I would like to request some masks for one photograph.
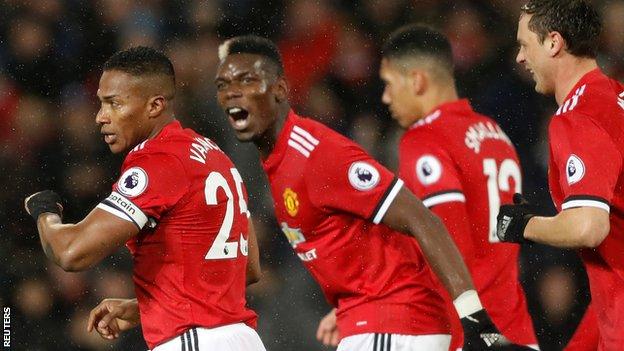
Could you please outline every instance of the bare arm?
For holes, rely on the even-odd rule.
[[[89,268],[114,251],[139,232],[137,226],[131,223],[100,209],[95,208],[80,222],[76,224],[63,224],[59,215],[52,213],[43,213],[38,217],[37,226],[42,246],[46,255],[58,265],[66,271],[81,271]]]
[[[416,238],[430,266],[443,284],[453,299],[456,298],[464,292],[475,289],[468,271],[456,246],[439,218],[430,211],[404,186],[399,192],[385,214],[382,222],[395,230],[410,234]]]
[[[580,207],[565,210],[553,217],[543,217],[535,216],[530,219],[524,231],[524,237],[529,240],[562,248],[593,248],[598,246],[606,237],[610,230],[609,213],[603,209],[592,207]]]
[[[455,201],[453,202],[441,203],[429,208],[443,223],[461,254],[466,265],[470,269],[476,256],[476,254],[472,236],[466,203],[464,202]]]
[[[256,236],[254,227],[253,222],[250,217],[249,221],[248,252],[248,258],[246,274],[246,284],[249,285],[256,283],[261,279],[262,272],[261,271],[259,256],[259,249]]]

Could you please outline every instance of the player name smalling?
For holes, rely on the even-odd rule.
[[[465,136],[465,143],[467,147],[471,149],[478,154],[480,151],[481,143],[486,139],[492,139],[504,141],[510,145],[512,144],[511,141],[501,128],[497,125],[495,125],[490,122],[480,122],[470,126],[466,131]]]
[[[212,150],[216,150],[221,151],[217,144],[207,138],[202,138],[196,137],[198,138],[194,138],[195,142],[191,144],[190,153],[191,153],[190,158],[203,164],[206,162],[207,153]]]

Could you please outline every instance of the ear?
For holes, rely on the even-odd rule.
[[[148,101],[148,109],[149,117],[152,118],[158,117],[167,107],[167,99],[162,95],[156,95],[151,97]]]
[[[410,79],[409,83],[413,91],[414,95],[423,95],[426,91],[428,87],[429,83],[429,77],[426,72],[422,70],[414,69],[409,72],[408,79]]]
[[[561,52],[565,50],[565,41],[559,32],[554,31],[549,33],[545,40],[545,46],[549,53],[550,57],[555,57]]]
[[[284,102],[288,100],[289,90],[288,84],[285,78],[283,77],[278,77],[276,82],[274,86],[274,92],[276,100],[279,103]]]

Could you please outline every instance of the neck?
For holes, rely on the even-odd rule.
[[[423,97],[423,105],[422,105],[424,114],[418,119],[420,119],[430,114],[434,109],[443,104],[450,102],[457,101],[459,97],[456,90],[454,81],[452,81],[447,84],[443,84],[437,85],[432,87],[432,91],[430,93]]]
[[[275,146],[277,140],[282,130],[287,116],[290,109],[290,105],[286,103],[280,105],[277,111],[277,115],[273,124],[269,126],[265,133],[258,139],[254,140],[254,144],[255,144],[260,154],[262,160],[265,160],[272,152]]]
[[[566,97],[583,76],[594,69],[598,68],[598,66],[595,59],[591,58],[581,58],[570,56],[565,63],[557,66],[557,70],[555,78],[555,97],[558,105],[562,105]]]
[[[156,123],[152,129],[150,133],[146,139],[152,139],[157,135],[158,135],[163,128],[168,124],[174,120],[175,118],[173,114],[169,114],[169,115],[159,117],[158,121]]]

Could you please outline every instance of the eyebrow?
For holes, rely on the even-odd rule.
[[[250,70],[246,70],[235,74],[234,75],[232,78],[232,79],[236,79],[249,74],[254,74],[254,72]],[[220,81],[229,80],[221,76],[215,78],[215,82]]]
[[[109,95],[101,97],[99,98],[104,101],[106,100],[110,100],[120,95],[114,94],[113,95]]]

